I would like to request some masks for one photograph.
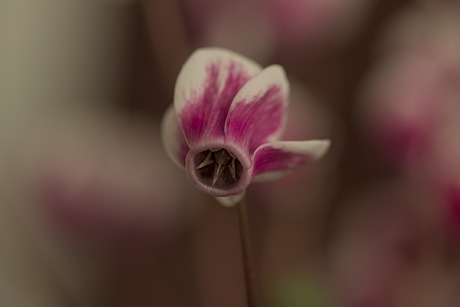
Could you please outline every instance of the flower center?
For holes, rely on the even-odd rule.
[[[233,153],[223,149],[209,149],[196,155],[195,160],[196,170],[202,182],[207,185],[220,188],[228,188],[236,184],[240,180],[242,169],[242,165]]]

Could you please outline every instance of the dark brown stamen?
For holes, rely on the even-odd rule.
[[[241,170],[241,165],[234,154],[224,149],[211,149],[201,153],[198,158],[197,165],[195,169],[200,171],[201,176],[211,185],[214,186],[217,184],[223,187],[224,186],[233,184],[238,181]]]
[[[236,158],[233,158],[230,164],[229,169],[233,180],[236,181]]]
[[[213,159],[212,155],[212,151],[208,151],[208,153],[206,157],[201,163],[201,164],[196,167],[196,169],[199,169],[214,163],[215,161]]]

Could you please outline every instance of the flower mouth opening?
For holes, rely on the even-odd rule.
[[[214,188],[227,190],[237,185],[241,178],[243,170],[243,166],[236,156],[231,152],[224,149],[211,149],[201,152],[194,157],[194,165],[196,165],[195,170],[199,181],[205,185]]]

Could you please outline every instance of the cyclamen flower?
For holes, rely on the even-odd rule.
[[[224,205],[233,205],[241,199],[250,183],[256,179],[270,179],[278,177],[287,171],[307,164],[319,158],[328,150],[329,140],[291,141],[280,141],[287,115],[289,85],[282,67],[278,65],[273,65],[263,69],[259,65],[244,57],[228,50],[217,48],[202,48],[193,53],[183,66],[176,82],[174,103],[165,113],[162,126],[163,140],[167,152],[173,161],[185,169],[190,181],[201,191],[215,197]]]

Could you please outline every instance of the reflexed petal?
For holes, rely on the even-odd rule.
[[[189,148],[186,142],[181,128],[178,122],[175,110],[174,105],[171,105],[166,111],[163,116],[162,123],[162,141],[165,149],[170,158],[178,165],[183,168],[185,164],[185,158],[189,150]]]
[[[261,71],[260,66],[250,60],[228,50],[217,48],[203,48],[194,52],[183,66],[176,83],[174,102],[180,123],[183,128],[185,136],[189,145],[196,143],[204,139],[224,139],[224,125],[231,102],[237,93],[246,82]]]
[[[245,192],[242,193],[237,195],[232,195],[224,197],[215,197],[216,200],[221,204],[226,207],[231,207],[235,206],[238,202],[242,200],[245,195]]]
[[[266,180],[275,179],[287,171],[296,168],[306,165],[311,162],[316,160],[323,156],[330,146],[330,140],[310,140],[308,141],[284,141],[269,143],[261,146],[255,151],[254,158],[255,165],[253,175],[258,177],[254,178],[259,181]]]
[[[245,84],[243,88],[239,91],[232,103],[225,125],[226,140],[240,145],[251,153],[262,144],[278,140],[283,130],[286,117],[286,109],[288,102],[289,85],[284,71],[282,67],[278,65],[272,65],[265,69],[258,75]]]

